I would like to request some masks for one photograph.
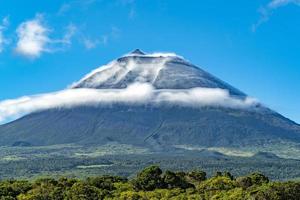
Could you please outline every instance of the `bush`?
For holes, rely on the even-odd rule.
[[[247,177],[240,177],[236,179],[236,184],[237,182],[238,187],[240,187],[244,189],[248,188],[248,187],[252,186],[252,180],[251,178],[246,176]]]
[[[206,179],[206,172],[197,170],[195,170],[190,172],[189,171],[188,176],[191,180],[199,182],[207,180]]]
[[[150,191],[158,188],[162,188],[164,184],[163,185],[163,181],[161,177],[162,173],[162,170],[157,166],[151,166],[146,168],[139,173],[138,174],[136,179],[134,180],[133,181],[134,188],[137,190],[141,190]]]
[[[178,188],[185,189],[189,188],[194,187],[194,185],[190,183],[185,180],[185,176],[181,176],[175,173],[170,171],[166,171],[163,177],[163,181],[164,187],[169,188]]]
[[[252,173],[249,177],[251,178],[252,184],[261,185],[265,183],[268,183],[269,181],[268,177],[267,177],[264,175],[260,173],[259,173],[255,172],[257,173]]]
[[[103,194],[101,190],[93,186],[83,183],[75,183],[70,189],[67,193],[67,199],[74,200],[96,200],[103,199],[105,195]]]

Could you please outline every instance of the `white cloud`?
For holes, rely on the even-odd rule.
[[[41,15],[37,15],[35,19],[24,22],[19,26],[17,30],[18,40],[16,50],[16,52],[22,55],[33,58],[38,57],[44,52],[49,52],[50,50],[47,46],[51,41],[52,40],[48,37],[49,33],[49,29],[45,26],[42,23],[42,17]]]
[[[300,5],[300,0],[274,0],[270,2],[267,7],[271,9],[275,9],[289,4],[293,4]]]
[[[154,89],[151,84],[143,83],[136,83],[124,89],[67,89],[59,92],[23,97],[16,99],[1,101],[0,104],[0,123],[6,122],[9,120],[15,119],[26,114],[46,109],[78,106],[83,105],[103,105],[119,103],[129,104],[133,106],[151,103],[155,105],[166,104],[197,107],[208,106],[217,106],[235,108],[248,108],[257,105],[257,101],[250,98],[242,99],[232,98],[227,91],[222,89],[204,88],[198,88],[179,90],[169,90],[171,89],[158,90]]]
[[[43,22],[43,15],[37,15],[34,19],[26,21],[20,24],[16,32],[17,32],[18,40],[17,45],[15,49],[17,53],[23,56],[31,58],[35,58],[40,57],[42,53],[47,52],[54,52],[61,49],[64,45],[70,45],[72,36],[76,33],[76,27],[72,24],[66,27],[67,30],[65,34],[62,39],[50,39],[49,35],[51,31]]]
[[[4,47],[8,42],[8,41],[4,36],[4,32],[7,28],[9,24],[9,19],[8,17],[4,17],[2,20],[2,23],[0,25],[0,53],[3,52],[4,48]]]
[[[272,15],[273,11],[281,7],[286,6],[290,4],[294,4],[295,5],[300,6],[300,0],[273,0],[270,2],[265,6],[260,8],[259,11],[260,15],[260,19],[256,23],[252,25],[252,31],[255,32],[259,26],[268,21],[269,20],[271,15]]]

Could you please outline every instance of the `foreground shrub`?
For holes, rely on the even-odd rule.
[[[138,173],[137,177],[133,182],[134,187],[136,190],[140,190],[151,191],[155,189],[162,188],[163,186],[163,181],[161,176],[162,174],[162,170],[157,166],[151,166],[146,168],[139,173]]]

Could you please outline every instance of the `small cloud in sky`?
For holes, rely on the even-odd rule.
[[[273,12],[277,9],[281,7],[283,7],[292,4],[299,6],[300,6],[300,0],[273,0],[266,5],[260,8],[259,8],[258,12],[260,13],[260,17],[258,21],[254,24],[252,26],[252,31],[255,32],[259,26],[268,21],[270,18]]]
[[[65,45],[70,45],[72,36],[76,33],[76,26],[72,25],[67,26],[65,34],[62,39],[51,39],[49,36],[51,31],[44,23],[43,15],[38,14],[34,19],[26,21],[20,24],[16,31],[18,38],[17,44],[15,49],[17,53],[23,56],[30,58],[35,58],[40,57],[42,53],[47,52],[53,52],[58,50],[56,49],[60,49]]]
[[[50,30],[42,23],[43,18],[42,15],[37,15],[34,19],[26,21],[22,23],[21,23],[17,29],[18,40],[16,48],[16,52],[19,54],[24,56],[33,58],[38,57],[44,52],[48,52],[51,50],[47,48],[47,46],[51,41],[50,37],[49,39],[49,34]]]
[[[9,40],[5,38],[4,33],[4,32],[7,28],[9,24],[9,19],[8,17],[4,17],[2,20],[2,22],[0,24],[0,53],[3,52],[4,48],[5,45],[8,44],[9,41],[7,41]]]

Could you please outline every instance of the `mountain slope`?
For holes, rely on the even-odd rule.
[[[47,145],[68,143],[89,144],[104,144],[108,142],[115,142],[142,146],[146,146],[156,149],[167,149],[179,145],[187,145],[235,147],[245,145],[250,146],[258,143],[262,144],[282,140],[287,141],[300,142],[300,131],[299,126],[279,115],[268,113],[262,113],[221,108],[210,108],[208,107],[199,109],[174,106],[162,106],[158,107],[144,106],[123,106],[105,107],[79,107],[67,109],[54,109],[31,114],[11,123],[1,126],[0,133],[1,138],[0,145],[12,145],[16,142],[24,141],[29,142],[33,145]]]
[[[201,105],[187,104],[175,104],[168,101],[155,104],[149,102],[142,104],[128,104],[120,102],[112,104],[86,104],[39,110],[10,123],[0,126],[0,145],[15,145],[19,144],[34,145],[47,145],[71,143],[86,145],[99,145],[112,142],[137,146],[146,147],[155,151],[172,151],[176,148],[187,147],[230,147],[234,148],[247,147],[266,147],[270,145],[288,144],[292,143],[299,146],[300,140],[300,126],[277,113],[259,104],[247,107],[224,106],[226,102],[217,105],[209,104]],[[95,70],[73,85],[70,90],[76,90],[84,88],[89,88],[99,91],[109,89],[110,92],[122,90],[134,83],[144,83],[151,84],[157,93],[164,92],[166,96],[170,96],[175,91],[180,94],[190,89],[199,88],[220,89],[228,92],[229,98],[245,100],[248,98],[246,94],[233,87],[201,69],[191,64],[180,57],[170,54],[146,54],[137,50],[106,65]],[[188,99],[199,98],[204,96],[193,96]],[[212,101],[211,97],[204,101]]]
[[[171,54],[150,54],[146,55],[139,50],[136,50],[131,53],[123,57],[116,60],[105,66],[95,70],[73,85],[72,88],[94,88],[101,89],[114,88],[116,89],[125,88],[129,85],[136,82],[150,83],[157,89],[186,89],[198,87],[209,88],[219,88],[228,90],[233,95],[245,97],[244,93],[199,68],[186,61],[182,58]]]

